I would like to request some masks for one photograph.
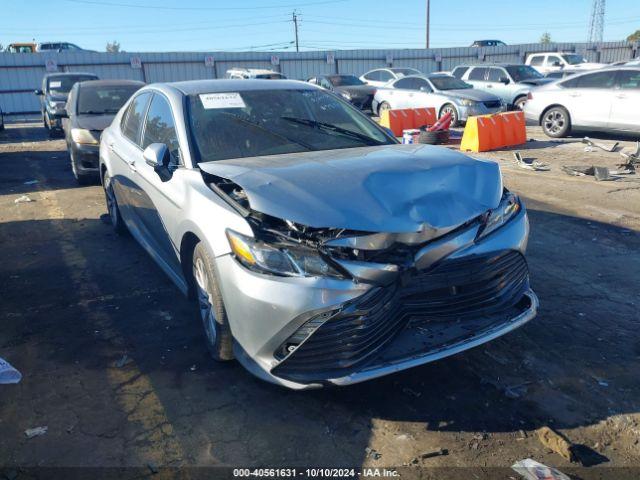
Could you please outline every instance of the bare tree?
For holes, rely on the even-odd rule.
[[[548,44],[552,42],[550,33],[548,32],[544,32],[540,38],[540,43],[544,44]]]
[[[635,32],[627,37],[627,41],[632,42],[640,42],[640,30],[636,30]]]
[[[108,42],[106,46],[106,52],[113,53],[117,53],[121,51],[121,47],[120,43],[114,40],[113,42]]]

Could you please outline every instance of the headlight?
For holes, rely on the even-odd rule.
[[[55,109],[59,109],[64,108],[65,104],[65,102],[61,102],[50,100],[48,102],[50,108]]]
[[[92,144],[94,145],[99,144],[99,139],[95,138],[91,131],[84,129],[74,128],[71,130],[71,134],[73,141],[79,144]]]
[[[479,237],[483,237],[500,228],[516,215],[522,208],[519,198],[514,194],[510,192],[506,192],[497,208],[489,212],[484,227],[480,232]]]
[[[348,92],[342,91],[344,92],[340,92],[340,95],[345,99],[349,101],[350,101],[352,97],[351,96]]]
[[[239,262],[248,268],[263,273],[268,273],[277,275],[302,277],[309,276],[327,276],[345,278],[342,274],[329,265],[317,252],[311,249],[296,248],[279,248],[243,235],[231,230],[226,230],[227,237],[232,250]]]
[[[464,106],[473,106],[477,104],[478,102],[475,101],[470,99],[459,99],[459,103]]]

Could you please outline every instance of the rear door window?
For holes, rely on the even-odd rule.
[[[372,81],[380,81],[381,79],[380,73],[382,73],[378,70],[377,70],[369,72],[365,75],[364,76],[365,79]]]
[[[488,79],[486,79],[490,82],[499,82],[501,78],[508,76],[505,73],[502,69],[493,67],[488,69],[489,74],[488,75]]]
[[[542,65],[544,60],[544,56],[542,55],[535,55],[531,57],[530,61],[530,65],[535,66],[540,66]]]
[[[623,89],[640,90],[640,71],[636,70],[621,70],[618,74],[618,80],[617,82],[620,88]]]
[[[575,88],[609,89],[613,87],[615,83],[616,71],[604,71],[602,72],[593,73],[581,76],[575,79],[576,83]]]
[[[559,56],[553,55],[549,55],[546,60],[546,65],[549,66],[559,66],[563,65],[563,61],[562,60]]]
[[[462,78],[469,68],[470,67],[457,67],[453,70],[452,75],[455,77],[459,79],[463,79]]]
[[[394,87],[398,89],[411,90],[415,89],[414,84],[414,79],[412,78],[402,78],[394,83]]]
[[[140,139],[141,127],[143,123],[144,116],[151,94],[147,92],[144,92],[137,96],[136,96],[129,106],[121,126],[123,135],[137,145],[140,146]]]
[[[473,69],[469,75],[468,79],[471,80],[484,81],[487,70],[487,68],[485,67],[477,67]]]
[[[379,73],[380,77],[380,81],[389,81],[393,79],[394,77],[391,72],[389,72],[385,70],[380,70]]]

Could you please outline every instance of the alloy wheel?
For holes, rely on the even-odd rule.
[[[545,130],[550,133],[556,135],[560,133],[565,128],[567,121],[564,114],[560,111],[555,109],[548,112],[545,116],[543,125]]]
[[[202,319],[206,334],[211,345],[215,345],[217,336],[215,311],[213,305],[213,301],[208,274],[207,274],[203,260],[197,256],[193,263],[193,275],[196,283],[198,300],[198,305],[201,319]]]

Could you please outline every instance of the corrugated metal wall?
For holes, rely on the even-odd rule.
[[[40,87],[42,78],[46,71],[45,65],[48,60],[55,60],[58,71],[91,71],[102,78],[137,79],[149,83],[195,79],[220,78],[231,67],[268,68],[280,71],[290,78],[304,80],[318,74],[339,72],[360,75],[368,70],[382,66],[413,67],[426,73],[441,70],[450,70],[461,63],[523,62],[528,53],[544,51],[574,51],[585,55],[590,61],[603,62],[614,62],[628,60],[640,55],[639,43],[619,42],[609,42],[599,44],[531,44],[484,48],[454,48],[432,49],[317,51],[309,52],[185,52],[163,53],[99,53],[93,52],[20,54],[0,53],[0,107],[7,113],[25,113],[38,111],[39,103],[32,90]],[[142,68],[133,68],[131,59],[136,57],[141,60]],[[213,66],[207,66],[204,59],[210,55],[215,61]]]

